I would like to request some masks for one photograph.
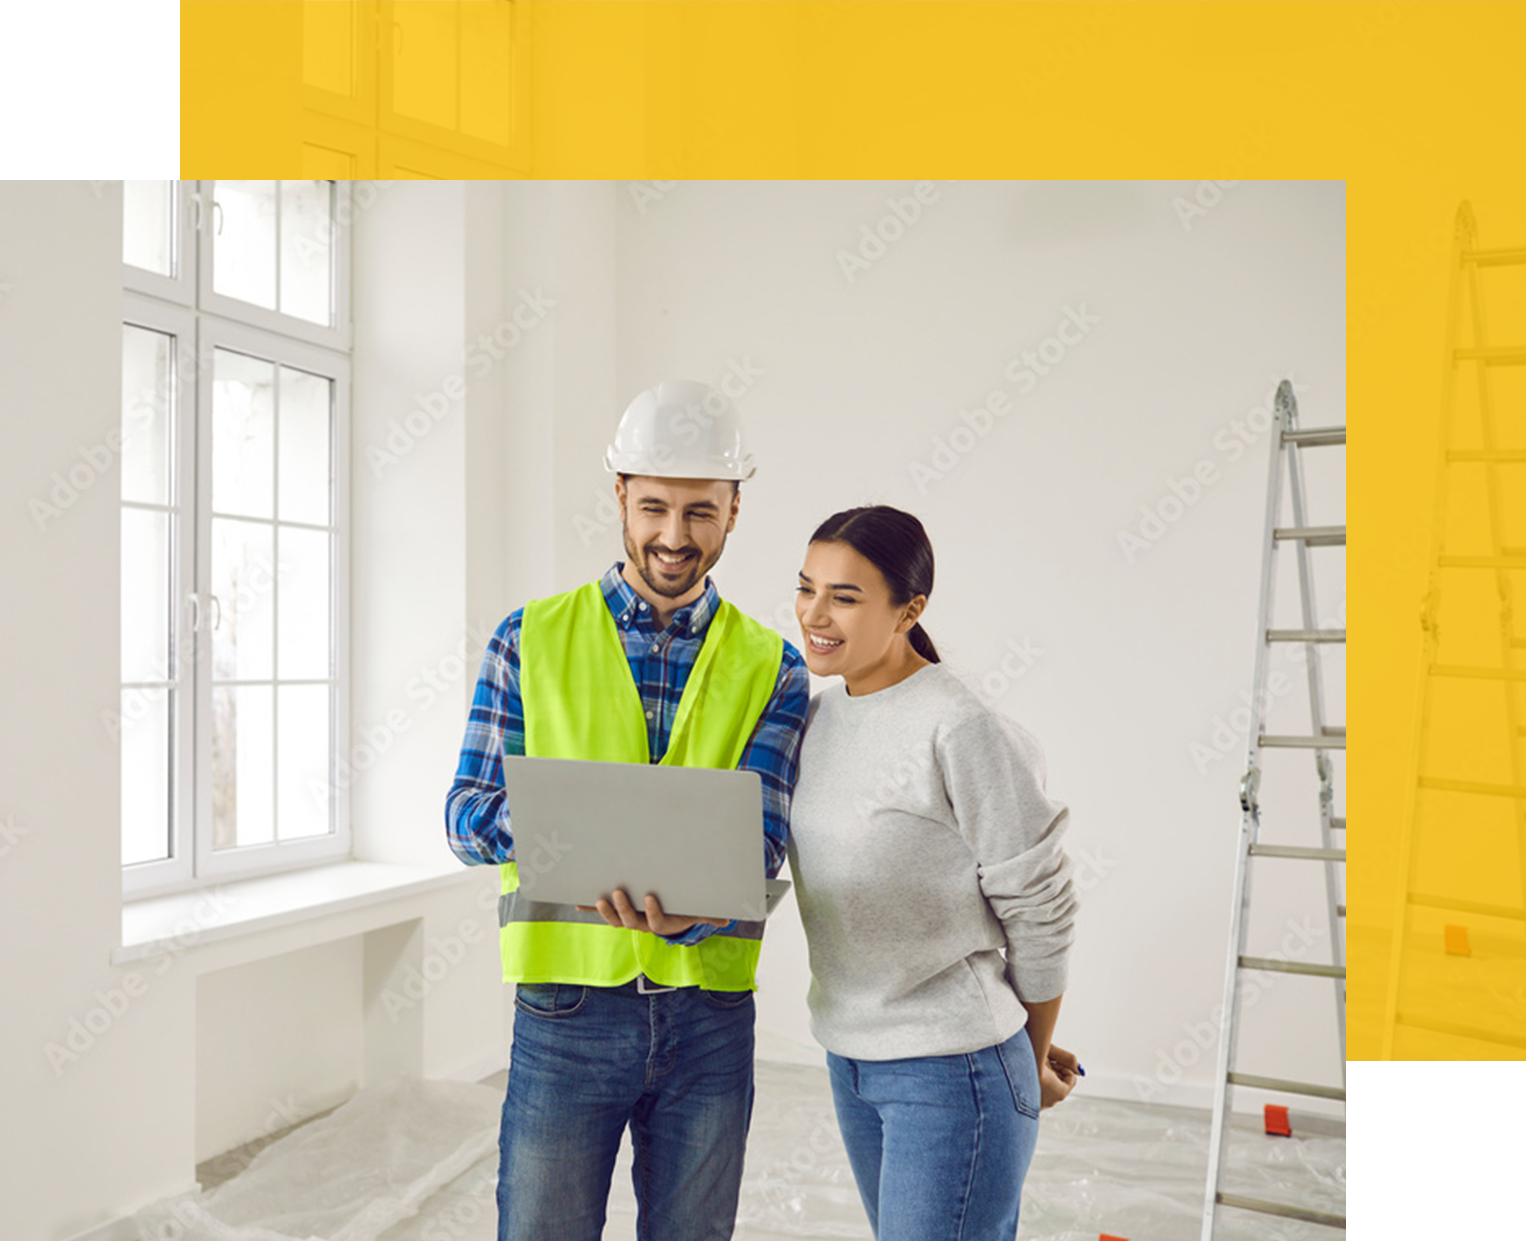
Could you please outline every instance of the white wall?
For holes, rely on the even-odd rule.
[[[761,466],[716,579],[730,598],[793,636],[791,588],[809,530],[830,512],[861,502],[905,506],[926,521],[938,558],[938,583],[925,620],[940,649],[1046,745],[1050,789],[1072,807],[1071,849],[1087,886],[1059,1041],[1080,1050],[1093,1089],[1150,1094],[1200,1102],[1212,1075],[1210,1038],[1222,988],[1243,739],[1229,720],[1251,678],[1268,437],[1238,430],[1285,376],[1298,384],[1305,426],[1344,422],[1344,198],[1340,184],[936,184],[914,223],[898,228],[888,198],[913,215],[914,182],[626,185],[619,196],[620,392],[625,397],[667,375],[756,377],[741,403]],[[1339,1082],[1330,983],[1278,976],[1250,1010],[1240,1064],[1248,1070]],[[1255,949],[1325,960],[1327,926],[1319,870],[1283,861],[1258,872]],[[803,942],[786,918],[768,936],[760,1024],[775,1041],[805,1043]],[[1267,838],[1292,838],[1315,822],[1311,756],[1269,755]],[[1014,382],[1005,368],[1052,336],[1070,312],[1096,320],[1045,374]],[[558,566],[569,581],[599,571],[619,549],[613,534],[589,548],[566,520],[558,524]],[[1311,460],[1315,519],[1343,520],[1344,449]],[[557,458],[556,484],[580,496],[603,485],[592,433],[579,456]],[[1344,550],[1318,551],[1323,616],[1344,616]],[[1131,560],[1118,540],[1164,501],[1171,524]],[[841,256],[864,245],[866,226],[896,237],[847,278]],[[1171,494],[1203,459],[1213,480],[1177,512]],[[1004,416],[960,422],[993,392],[1011,402]],[[1332,719],[1344,722],[1343,662],[1331,667]],[[1277,702],[1291,732],[1302,681]],[[1320,938],[1306,945],[1294,931],[1308,919]]]
[[[0,488],[7,500],[0,535],[8,598],[0,647],[5,709],[0,719],[0,814],[15,827],[0,860],[0,912],[8,948],[0,959],[1,1095],[7,1110],[0,1184],[9,1230],[18,1236],[63,1236],[88,1220],[94,1195],[123,1201],[131,1188],[155,1181],[160,1160],[190,1151],[179,1135],[190,1119],[190,1089],[157,1089],[153,1074],[133,1070],[161,1062],[155,1027],[166,1010],[183,1002],[181,979],[151,990],[76,1061],[52,1068],[43,1048],[67,1037],[67,1024],[120,991],[123,972],[109,968],[107,954],[117,935],[121,885],[116,747],[99,720],[117,702],[118,483],[110,437],[120,421],[120,186],[10,182],[0,187],[0,398],[7,450],[0,457]],[[135,1141],[122,1142],[123,1128],[98,1122],[104,1116],[136,1121]],[[59,508],[58,517],[36,516],[32,500]]]

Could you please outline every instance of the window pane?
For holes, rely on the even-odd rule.
[[[394,24],[390,53],[393,58],[393,109],[401,115],[453,130],[457,127],[455,99],[458,83],[456,56],[456,3],[437,0],[398,0],[393,6]]]
[[[331,380],[290,368],[280,368],[280,414],[279,517],[284,520],[328,525],[331,518]]]
[[[309,679],[326,678],[331,675],[329,601],[330,597],[329,556],[331,537],[328,532],[279,527],[279,563],[281,568],[279,603],[279,679]]]
[[[330,686],[283,686],[279,688],[278,752],[278,806],[279,836],[283,840],[328,834],[331,829],[330,800]]]
[[[122,691],[120,756],[121,776],[122,861],[124,865],[167,859],[170,855],[171,720],[169,692],[162,688],[149,689],[129,688]]]
[[[123,337],[122,500],[161,504],[171,503],[170,476],[172,349],[174,338],[164,333],[124,324]]]
[[[123,259],[128,264],[167,276],[174,276],[174,181],[123,181],[124,202]]]
[[[212,520],[212,591],[217,601],[212,605],[213,643],[213,674],[215,681],[272,679],[273,620],[276,577],[271,525],[225,519]]]
[[[125,682],[164,680],[169,674],[171,604],[170,514],[124,507],[121,514],[121,679]]]
[[[510,40],[512,25],[512,5],[465,3],[460,6],[462,25],[461,48],[461,133],[505,145],[510,142],[511,92]]]
[[[215,352],[213,392],[213,478],[212,505],[214,512],[266,517],[273,517],[273,427],[275,366],[271,362],[220,349]]]
[[[327,181],[293,181],[281,182],[281,264],[280,309],[283,313],[325,326],[331,325],[331,250],[333,185]]]
[[[273,750],[272,689],[268,686],[221,687],[213,691],[212,787],[213,848],[220,849],[273,841]]]
[[[217,181],[215,190],[214,228],[214,288],[216,292],[271,309],[275,309],[276,275],[276,181]]]
[[[304,0],[302,7],[303,80],[305,84],[348,97],[354,94],[352,73],[355,6],[351,0]]]

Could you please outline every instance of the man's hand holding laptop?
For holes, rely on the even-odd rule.
[[[656,895],[649,893],[644,897],[644,909],[637,910],[623,889],[616,888],[611,898],[601,898],[595,906],[577,905],[578,910],[600,913],[610,926],[646,931],[664,936],[678,934],[698,923],[707,923],[717,926],[727,926],[727,920],[716,918],[700,918],[665,914]]]

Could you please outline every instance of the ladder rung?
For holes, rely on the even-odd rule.
[[[1347,630],[1343,629],[1303,629],[1267,630],[1267,642],[1298,642],[1345,643]]]
[[[1344,525],[1296,527],[1282,527],[1274,528],[1274,538],[1278,540],[1291,541],[1302,541],[1309,546],[1325,546],[1346,545],[1346,529]]]
[[[1473,557],[1469,556],[1450,556],[1442,555],[1437,562],[1441,567],[1459,568],[1498,569],[1526,569],[1526,556]]]
[[[1239,968],[1246,969],[1344,979],[1346,975],[1345,967],[1340,966],[1286,961],[1281,959],[1245,956],[1238,957]]]
[[[1471,1026],[1401,1011],[1396,1014],[1396,1022],[1435,1032],[1469,1038],[1502,1046],[1526,1048],[1526,1034],[1499,1030],[1490,1030],[1483,1027]]]
[[[1248,849],[1252,856],[1257,856],[1309,860],[1345,862],[1346,858],[1346,850],[1308,847],[1253,844]]]
[[[1513,669],[1480,667],[1446,666],[1436,665],[1429,670],[1433,676],[1508,681],[1526,681],[1526,669]]]
[[[1470,794],[1526,799],[1526,786],[1502,785],[1474,782],[1427,778],[1423,777],[1419,780],[1419,788]]]
[[[1488,365],[1515,365],[1526,364],[1526,346],[1496,346],[1490,347],[1461,348],[1454,351],[1454,358],[1459,361],[1480,361]]]
[[[1257,1088],[1282,1093],[1289,1093],[1330,1099],[1344,1102],[1347,1094],[1343,1088],[1333,1087],[1231,1071],[1226,1078],[1231,1084]]]
[[[1344,816],[1331,818],[1331,828],[1335,830],[1340,830],[1344,831],[1346,827],[1346,821]]]
[[[1346,427],[1341,427],[1286,430],[1282,433],[1282,441],[1284,445],[1295,445],[1301,447],[1312,447],[1337,445],[1346,443]]]
[[[1258,744],[1263,747],[1290,748],[1346,749],[1344,732],[1338,734],[1332,733],[1316,736],[1262,735],[1258,740]]]
[[[1471,262],[1479,266],[1494,266],[1526,263],[1526,249],[1503,249],[1499,250],[1480,250],[1464,251],[1461,258],[1465,262]]]
[[[1308,1222],[1344,1230],[1347,1224],[1344,1216],[1292,1205],[1220,1191],[1215,1194],[1215,1201],[1221,1205]]]
[[[1447,452],[1447,461],[1455,463],[1475,462],[1498,463],[1526,463],[1526,450],[1459,450]]]
[[[1409,905],[1467,913],[1497,918],[1526,921],[1526,909],[1482,903],[1430,894],[1410,892],[1407,897]]]

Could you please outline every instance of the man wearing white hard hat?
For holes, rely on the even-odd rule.
[[[718,923],[666,914],[648,893],[639,907],[623,892],[591,909],[529,901],[521,894],[502,772],[503,754],[753,770],[762,778],[766,873],[775,877],[785,857],[789,804],[810,693],[802,656],[778,635],[721,600],[709,576],[738,517],[741,483],[755,472],[735,408],[723,394],[701,383],[671,380],[638,395],[625,411],[605,458],[622,516],[625,554],[599,580],[512,612],[488,644],[446,813],[450,846],[465,863],[501,865],[500,925],[504,980],[517,984],[513,1052],[500,1132],[499,1241],[596,1241],[602,1234],[613,1164],[626,1127],[632,1136],[639,1236],[675,1241],[728,1238],[733,1231],[752,1096],[753,997],[762,923]]]

